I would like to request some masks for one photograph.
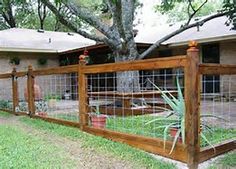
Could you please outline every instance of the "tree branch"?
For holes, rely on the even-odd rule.
[[[86,22],[98,30],[103,34],[109,38],[115,38],[113,37],[113,33],[110,29],[110,26],[109,26],[101,21],[97,16],[93,15],[93,13],[89,11],[87,11],[89,10],[78,5],[76,0],[69,0],[71,1],[67,1],[65,4],[75,15],[80,17],[81,18]]]
[[[90,34],[77,28],[77,25],[76,25],[68,20],[66,19],[65,18],[57,9],[54,5],[47,0],[41,0],[41,2],[45,4],[54,14],[62,24],[66,26],[73,31],[85,37],[86,38],[88,38],[99,42],[103,42],[108,43],[108,40],[104,37],[100,37],[93,35]]]
[[[7,24],[12,28],[16,27],[16,24],[15,19],[13,15],[11,2],[9,1],[4,2],[6,3],[6,6],[4,8],[5,12],[2,11],[2,15]]]
[[[134,17],[135,3],[134,5],[135,1],[136,0],[122,0],[122,13],[123,27],[125,35],[126,41],[128,41],[133,38],[134,38],[133,33],[133,23]]]
[[[192,19],[196,14],[208,1],[209,0],[205,0],[196,10],[193,6],[191,0],[188,0],[189,4],[188,6],[188,10],[189,18],[186,24],[184,25],[188,25],[191,21]],[[190,14],[189,8],[190,6],[193,11],[193,12],[194,13]]]
[[[206,22],[212,20],[212,19],[227,15],[230,12],[225,12],[223,13],[218,13],[210,16],[204,19],[203,19],[200,21],[192,24],[186,25],[175,31],[162,38],[156,42],[140,55],[136,58],[138,59],[142,59],[144,58],[152,52],[162,44],[160,43],[162,43],[176,35],[177,35],[182,32],[186,30],[197,26],[202,25]]]

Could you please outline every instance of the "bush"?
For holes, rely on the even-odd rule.
[[[0,109],[6,109],[10,108],[10,103],[8,101],[4,100],[0,100]]]

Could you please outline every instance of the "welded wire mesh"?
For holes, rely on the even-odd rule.
[[[28,113],[28,98],[27,83],[27,76],[23,76],[25,77],[18,77],[17,80],[18,87],[17,85],[18,91],[18,99],[19,103],[17,107],[16,106],[16,111],[19,112],[24,112]]]
[[[201,145],[202,147],[216,144],[226,140],[236,139],[236,93],[236,75],[223,75],[219,76],[203,75],[202,80],[201,109],[200,108],[201,116],[201,123],[202,129],[201,133],[204,134],[209,142],[201,136]]]
[[[36,91],[35,93],[35,97],[39,99],[35,99],[36,115],[51,117],[52,118],[64,120],[77,122],[79,121],[78,108],[79,110],[78,97],[78,77],[77,73],[70,73],[66,74],[51,75],[41,76],[36,76],[35,79],[35,85],[39,88],[40,92],[39,96],[37,96]]]
[[[12,89],[12,79],[0,79],[0,109],[5,110],[13,111],[13,106]]]
[[[121,72],[94,74],[88,75],[89,116],[90,116],[89,121],[90,126],[95,127],[104,127],[110,130],[146,136],[153,137],[159,137],[163,138],[164,134],[164,130],[170,123],[174,121],[179,124],[180,122],[178,114],[167,118],[165,117],[173,110],[162,96],[163,91],[173,102],[173,97],[177,98],[177,80],[183,94],[184,88],[184,75],[182,69],[160,69],[162,70],[138,71]],[[107,118],[105,124],[100,123],[98,118],[96,118],[98,114]],[[168,132],[168,138],[173,139],[169,134],[171,132]]]

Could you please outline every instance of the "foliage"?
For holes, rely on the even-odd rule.
[[[168,18],[168,22],[173,23],[180,21],[187,21],[189,17],[188,10],[188,1],[179,1],[170,3],[172,2],[167,3],[167,2],[155,6],[156,12],[161,12],[162,14],[166,14]],[[222,8],[223,0],[218,0],[216,1],[209,1],[195,14],[194,18],[209,15],[213,13],[215,13]],[[197,8],[206,0],[194,0],[192,3],[192,4],[195,10]],[[191,8],[189,8],[191,14],[193,11],[193,9]]]
[[[232,28],[235,29],[236,29],[236,0],[224,0],[223,5],[223,11],[230,11],[227,15],[229,19],[226,23],[228,26],[231,22],[232,23],[234,27]]]
[[[29,135],[25,133],[19,129],[15,127],[5,126],[0,125],[0,164],[1,168],[42,168],[40,169],[47,168],[72,168],[75,164],[74,160],[69,159],[69,155],[60,148],[55,146],[51,143],[47,142],[43,139],[36,136]],[[62,155],[59,154],[64,154]]]
[[[91,108],[95,111],[89,114],[93,115],[96,115],[97,116],[101,114],[100,110],[99,109],[99,105],[98,104],[94,106],[97,108],[91,107]]]
[[[9,63],[16,65],[19,65],[20,63],[20,58],[18,56],[14,56],[10,58]]]
[[[150,82],[157,90],[161,92],[161,95],[162,97],[165,101],[171,108],[172,109],[164,108],[166,112],[167,111],[168,111],[168,115],[164,118],[163,119],[157,118],[146,123],[146,125],[158,121],[162,121],[169,120],[170,117],[175,116],[178,118],[176,119],[171,119],[170,123],[166,125],[162,126],[158,126],[161,128],[164,128],[163,134],[164,144],[164,149],[167,138],[168,132],[170,128],[176,128],[177,130],[177,132],[174,138],[174,139],[170,153],[170,155],[173,151],[175,147],[179,137],[181,136],[184,145],[185,143],[185,103],[181,89],[178,78],[176,78],[177,88],[178,92],[178,96],[177,98],[174,96],[169,92],[168,91],[166,92],[163,91],[152,82],[150,80]]]
[[[0,100],[0,109],[10,109],[11,107],[11,105],[9,101],[4,100]]]
[[[48,106],[47,102],[43,101],[39,101],[35,102],[36,113],[37,112],[47,112],[48,108]]]
[[[18,108],[17,106],[16,108],[16,112],[28,112],[28,103],[24,102],[19,102]]]
[[[39,0],[0,0],[0,30],[10,28],[17,27],[21,28],[38,29],[42,28],[41,25],[40,17],[41,13],[38,11],[38,7],[40,2]],[[42,23],[45,30],[60,31],[69,31],[69,29],[62,25],[55,16],[52,12],[47,9],[46,8],[45,18]],[[63,6],[59,2],[58,7],[61,11],[67,15]],[[79,20],[75,20],[76,22]]]
[[[153,116],[147,115],[141,115],[143,116],[139,116],[119,117],[111,117],[107,120],[106,127],[108,129],[126,133],[135,134],[150,137],[159,138],[163,138],[164,136],[164,128],[159,127],[162,126],[169,125],[172,119],[168,120],[162,120],[166,117],[162,115]],[[203,130],[202,131],[210,143],[213,144],[221,143],[223,141],[235,138],[236,134],[236,129],[227,129],[214,126],[211,126],[212,130],[213,131]],[[202,138],[200,144],[201,142],[201,147],[204,147],[209,146],[208,142],[207,142]],[[146,124],[154,119],[154,121],[155,122],[148,124],[150,125],[144,125]],[[170,139],[171,139],[170,135],[166,136]],[[159,118],[161,120],[155,120],[155,119]]]
[[[161,95],[165,102],[169,105],[171,109],[166,108],[162,108],[169,113],[168,114],[165,118],[159,119],[161,118],[157,118],[146,123],[146,125],[158,121],[168,121],[170,122],[166,125],[160,125],[159,128],[164,128],[163,136],[164,142],[164,149],[165,147],[165,143],[167,139],[168,132],[170,128],[176,128],[177,132],[174,138],[174,139],[170,153],[170,155],[173,151],[175,147],[179,137],[181,136],[183,144],[185,144],[185,103],[179,82],[179,80],[177,76],[176,80],[178,95],[177,99],[175,96],[174,96],[168,91],[163,91],[151,81],[149,80],[152,85],[159,91],[161,92]],[[208,130],[208,131],[213,133],[213,131],[210,126],[202,121],[200,125],[200,128]],[[201,132],[200,135],[203,140],[214,149],[214,147],[203,132]],[[223,120],[225,120],[223,118],[210,114],[204,114],[206,115],[201,115],[201,121],[203,117],[204,118],[208,118],[210,117],[217,118]],[[177,119],[168,119],[173,116],[177,117]]]
[[[127,160],[127,159],[135,163],[139,166],[143,166],[147,168],[163,169],[163,168],[167,169],[171,169],[176,168],[174,164],[165,162],[158,160],[149,154],[145,152],[131,147],[127,145],[111,141],[110,140],[99,137],[94,136],[80,131],[77,129],[64,126],[46,122],[36,119],[30,119],[26,117],[19,119],[24,123],[30,126],[61,136],[79,140],[83,146],[84,147],[94,148],[97,151],[117,156],[119,158],[121,158]]]

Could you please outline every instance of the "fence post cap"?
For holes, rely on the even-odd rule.
[[[28,69],[33,69],[33,67],[34,66],[30,65],[29,64]]]
[[[188,45],[189,47],[187,51],[188,52],[194,52],[199,51],[197,47],[198,45],[199,44],[195,41],[189,41]]]
[[[16,72],[16,67],[14,65],[12,72]]]

